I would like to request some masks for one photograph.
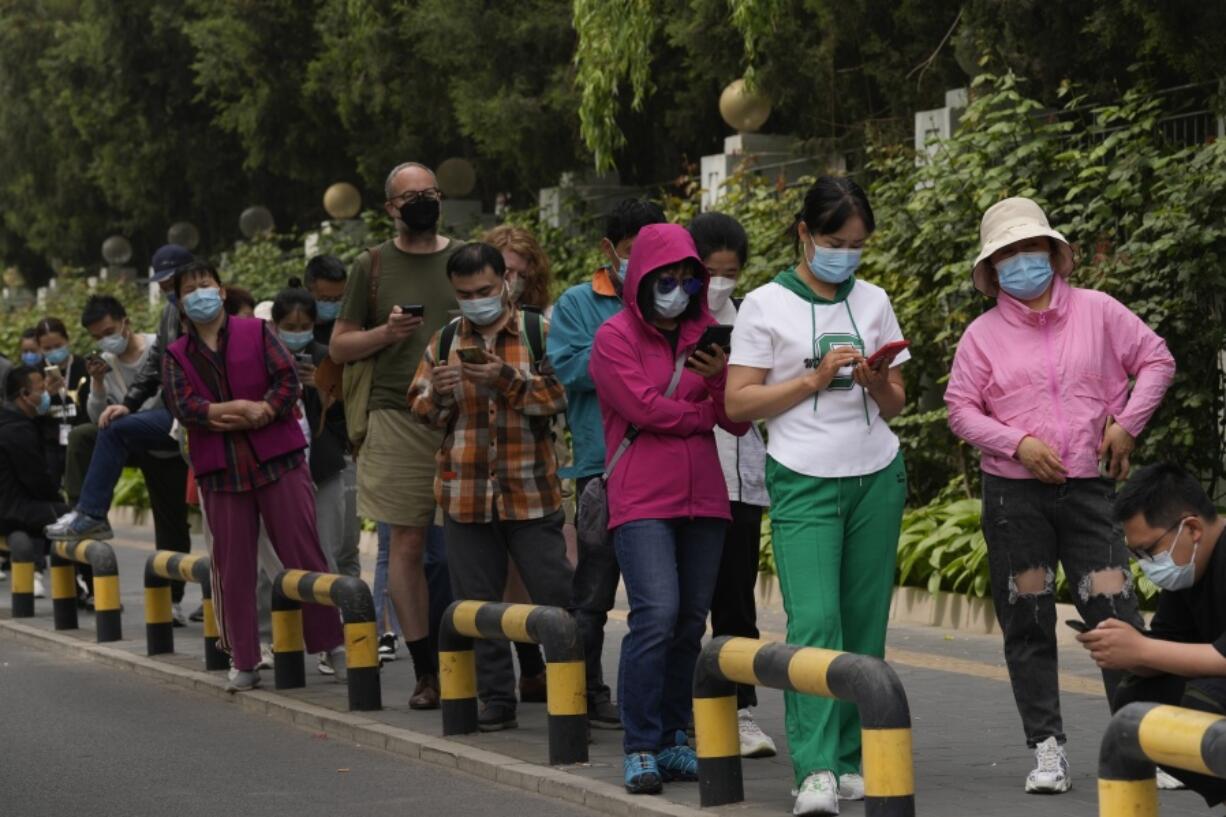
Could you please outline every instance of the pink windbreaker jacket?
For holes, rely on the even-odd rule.
[[[1058,275],[1054,280],[1050,307],[1040,313],[1002,292],[995,307],[972,322],[959,342],[945,396],[952,431],[982,451],[982,471],[1010,479],[1034,478],[1014,456],[1023,437],[1036,436],[1058,454],[1072,479],[1099,477],[1098,451],[1108,418],[1112,417],[1131,435],[1137,438],[1159,405],[1175,371],[1175,363],[1163,340],[1122,304],[1102,292],[1072,287]],[[1129,377],[1136,379],[1129,395]]]
[[[641,430],[610,476],[608,486],[610,529],[633,520],[708,517],[730,519],[730,506],[713,432],[716,424],[738,437],[748,432],[749,424],[729,421],[723,408],[726,372],[708,381],[686,368],[672,398],[663,397],[672,376],[676,359],[667,338],[644,318],[636,302],[640,283],[653,270],[690,258],[702,265],[688,231],[678,225],[648,225],[637,236],[629,261],[624,288],[624,309],[602,324],[595,336],[588,369],[599,400],[605,440],[606,468],[632,423]],[[692,351],[706,326],[717,323],[707,309],[706,285],[695,297],[702,306],[698,318],[681,321],[677,352],[682,355]]]

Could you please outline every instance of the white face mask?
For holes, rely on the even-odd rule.
[[[708,283],[707,298],[710,311],[719,312],[728,302],[736,286],[736,281],[731,278],[720,276],[712,276]]]

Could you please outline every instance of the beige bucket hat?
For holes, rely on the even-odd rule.
[[[1052,229],[1044,212],[1033,200],[1022,197],[1011,197],[996,203],[983,214],[980,230],[981,248],[973,266],[972,275],[975,287],[984,294],[994,298],[998,293],[998,287],[992,282],[990,256],[996,251],[1012,243],[1030,238],[1044,236],[1055,240],[1057,251],[1053,260],[1053,270],[1066,279],[1071,272],[1074,264],[1072,248],[1062,234]]]

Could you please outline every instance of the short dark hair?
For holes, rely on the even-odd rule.
[[[506,272],[505,263],[501,252],[490,244],[482,242],[472,242],[464,245],[451,255],[447,262],[446,271],[449,278],[460,277],[466,277],[478,274],[488,267],[492,267],[499,277],[504,277]]]
[[[37,368],[22,365],[12,368],[5,379],[5,397],[10,402],[16,399],[22,391],[28,389],[30,385],[30,378],[35,375],[42,376],[42,372]]]
[[[604,237],[615,245],[625,239],[637,235],[643,227],[652,224],[665,223],[666,219],[663,209],[655,202],[645,199],[627,199],[619,202],[609,213],[606,218]]]
[[[67,340],[70,336],[63,321],[55,317],[45,317],[36,324],[35,329],[35,336],[37,340],[46,335],[54,333],[59,334]]]
[[[867,233],[875,232],[875,218],[867,194],[859,185],[848,177],[822,176],[816,180],[806,193],[802,209],[790,227],[790,234],[799,252],[800,238],[795,229],[802,220],[811,233],[827,235],[838,231],[854,215],[858,215],[864,223]]]
[[[697,215],[688,227],[695,244],[699,255],[704,261],[713,253],[725,250],[734,251],[742,267],[746,264],[749,250],[747,233],[736,219],[726,214],[715,212],[708,212]]]
[[[255,310],[257,304],[255,299],[251,292],[244,288],[236,286],[230,286],[226,288],[226,297],[223,303],[223,307],[227,314],[232,316],[237,315],[240,310],[245,307],[253,311]]]
[[[34,326],[21,331],[20,340],[33,340],[37,341],[38,335],[38,331]]]
[[[305,283],[308,287],[317,280],[324,280],[336,282],[344,282],[347,278],[347,271],[344,264],[338,257],[331,255],[316,255],[306,263],[305,272]]]
[[[708,276],[705,269],[692,259],[687,258],[676,264],[667,265],[653,270],[642,278],[638,286],[636,302],[645,320],[652,321],[657,315],[655,307],[654,290],[656,282],[666,270],[676,270],[678,277],[688,268],[694,276],[705,280]],[[689,320],[698,316],[701,311],[704,295],[691,296],[685,310],[675,319],[679,321]]]
[[[126,309],[117,298],[109,295],[93,295],[88,299],[82,312],[81,323],[82,327],[87,329],[92,325],[108,317],[120,321],[127,317]]]
[[[1199,481],[1183,467],[1173,463],[1157,463],[1135,471],[1117,495],[1113,509],[1113,519],[1121,524],[1140,513],[1152,528],[1168,528],[1179,523],[1181,518],[1193,514],[1210,521],[1217,519],[1216,508]]]
[[[317,317],[317,308],[315,300],[308,290],[302,287],[302,282],[295,277],[288,280],[288,286],[276,294],[272,306],[272,322],[277,323],[296,310],[301,310],[314,322]]]
[[[180,295],[183,282],[191,278],[200,278],[207,277],[212,279],[219,287],[223,286],[219,273],[213,265],[203,260],[195,260],[178,268],[175,272],[174,279],[174,291],[176,295]]]

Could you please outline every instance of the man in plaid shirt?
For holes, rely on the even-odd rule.
[[[564,607],[569,606],[573,571],[566,558],[562,527],[561,492],[551,435],[551,417],[566,410],[566,396],[547,359],[535,360],[527,332],[539,321],[541,350],[549,327],[543,317],[528,318],[510,302],[502,254],[489,244],[470,243],[456,251],[448,261],[447,272],[462,311],[457,323],[432,336],[409,390],[408,398],[415,418],[447,432],[436,458],[435,497],[445,516],[445,532],[452,587],[456,599],[498,601],[506,586],[508,555],[514,559],[533,603]],[[482,702],[478,726],[483,732],[517,727],[514,675],[509,651],[504,644],[481,638],[476,644],[479,696]]]

